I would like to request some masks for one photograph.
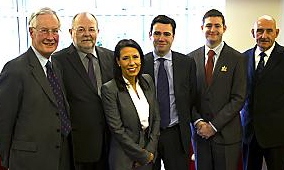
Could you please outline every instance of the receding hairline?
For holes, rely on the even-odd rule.
[[[81,12],[76,14],[75,14],[72,20],[71,26],[73,27],[76,19],[80,16],[84,16],[85,14],[85,16],[89,15],[93,17],[95,19],[97,27],[98,27],[98,21],[94,14],[93,14],[89,12]]]
[[[34,25],[36,22],[37,15],[38,16],[40,15],[44,15],[48,14],[53,15],[57,18],[59,25],[60,28],[60,20],[56,12],[50,8],[48,7],[43,7],[45,8],[40,8],[40,9],[32,13],[29,19],[28,23],[29,27],[34,27]]]
[[[260,21],[265,20],[270,21],[274,24],[275,28],[277,28],[277,24],[276,21],[272,16],[268,15],[261,15],[263,16],[258,17],[256,21],[254,23],[253,28],[255,28]]]

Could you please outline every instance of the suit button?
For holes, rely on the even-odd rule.
[[[57,150],[59,148],[61,147],[58,145],[56,145]]]
[[[56,116],[59,116],[59,113],[56,113]]]
[[[60,129],[56,129],[57,132],[60,132]]]

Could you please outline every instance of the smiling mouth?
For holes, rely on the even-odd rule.
[[[54,42],[49,42],[47,43],[43,43],[43,44],[48,46],[52,46],[56,43]]]

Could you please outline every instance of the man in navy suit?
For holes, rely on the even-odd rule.
[[[243,156],[244,170],[261,170],[264,156],[268,170],[280,170],[284,169],[284,127],[283,129],[284,114],[284,47],[280,46],[275,40],[279,34],[279,30],[276,26],[276,21],[270,16],[264,15],[257,19],[251,32],[256,42],[255,46],[244,53],[248,61],[248,77],[247,86],[248,92],[245,105],[241,113],[244,132],[243,145]],[[263,53],[263,61],[261,56]]]
[[[107,137],[108,130],[106,125],[100,93],[101,85],[109,80],[113,77],[112,71],[113,65],[113,52],[105,48],[101,47],[95,46],[97,37],[99,32],[98,23],[96,18],[93,14],[86,12],[75,14],[72,21],[72,28],[69,29],[73,42],[70,46],[54,54],[54,59],[59,62],[63,73],[63,81],[66,88],[67,99],[70,105],[70,111],[73,128],[72,132],[74,148],[74,154],[76,170],[107,170],[107,162],[108,142]],[[92,72],[92,76],[95,76],[95,80],[90,78],[88,74]],[[90,61],[92,65],[88,65]]]
[[[169,85],[169,96],[170,100],[168,103],[170,108],[168,125],[160,128],[160,136],[158,144],[158,153],[156,161],[154,165],[154,170],[160,170],[161,166],[161,161],[162,159],[166,170],[188,170],[189,162],[189,151],[191,144],[190,126],[192,106],[195,100],[196,86],[195,64],[193,59],[191,59],[185,55],[171,50],[171,46],[175,36],[175,32],[176,24],[174,20],[164,15],[159,15],[154,18],[151,24],[149,36],[153,43],[154,49],[153,51],[145,55],[145,73],[150,74],[155,82],[157,89],[158,70],[160,66],[159,60],[163,59]],[[160,106],[161,122],[164,122],[163,118],[165,113]],[[158,97],[158,101],[162,99]]]
[[[226,44],[222,39],[222,35],[226,30],[225,20],[223,15],[220,11],[213,9],[206,12],[203,18],[203,24],[201,27],[206,39],[206,44],[199,48],[189,54],[195,61],[197,70],[197,103],[193,113],[193,119],[194,123],[193,132],[193,142],[196,164],[198,170],[237,170],[241,147],[241,129],[240,116],[239,112],[243,106],[246,93],[246,71],[245,59],[242,54]]]

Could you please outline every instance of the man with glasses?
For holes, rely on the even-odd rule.
[[[73,170],[72,164],[73,160],[71,149],[70,138],[71,125],[69,117],[69,107],[64,92],[62,80],[56,63],[51,60],[51,55],[56,49],[58,45],[60,24],[59,18],[53,10],[49,8],[43,8],[32,14],[29,21],[29,32],[32,42],[31,46],[25,53],[5,64],[0,76],[0,153],[4,167],[14,170]]]
[[[76,170],[107,170],[107,147],[108,149],[107,131],[100,93],[101,85],[112,78],[113,56],[113,52],[105,48],[95,46],[97,36],[99,32],[97,20],[94,15],[86,12],[75,15],[72,21],[72,27],[69,31],[74,42],[68,47],[54,54],[54,58],[60,63],[62,69],[64,82],[66,89],[67,96],[70,106],[71,119],[73,127],[72,133],[74,146],[74,153]]]

